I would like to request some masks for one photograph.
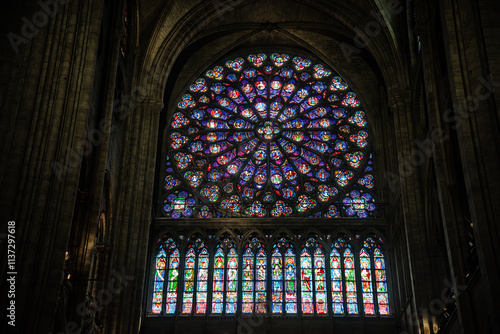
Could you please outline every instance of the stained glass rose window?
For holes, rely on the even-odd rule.
[[[178,102],[172,114],[169,132],[169,148],[165,189],[167,195],[179,189],[187,190],[200,208],[190,208],[180,215],[193,214],[198,217],[212,217],[207,207],[244,216],[274,216],[355,217],[368,218],[376,208],[372,194],[374,183],[369,131],[366,115],[357,96],[340,76],[324,65],[306,58],[279,53],[260,53],[228,60],[208,70],[192,84]],[[359,199],[352,191],[364,194]],[[366,201],[362,210],[360,201]]]

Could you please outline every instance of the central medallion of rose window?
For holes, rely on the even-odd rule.
[[[270,121],[264,121],[259,124],[256,128],[257,136],[262,139],[271,141],[275,139],[280,132],[280,129],[276,122]]]

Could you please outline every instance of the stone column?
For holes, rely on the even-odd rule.
[[[422,57],[427,110],[430,120],[430,129],[427,137],[420,141],[420,149],[427,155],[432,156],[434,165],[432,166],[436,176],[436,183],[444,234],[451,277],[452,282],[445,282],[446,287],[453,289],[457,306],[457,313],[461,330],[466,333],[472,333],[476,331],[473,324],[473,311],[471,307],[470,291],[466,291],[466,265],[464,257],[467,246],[463,237],[465,232],[463,218],[460,212],[460,203],[456,189],[456,182],[460,182],[453,174],[454,167],[450,165],[451,160],[449,155],[451,150],[452,139],[448,136],[450,124],[443,123],[440,106],[447,102],[440,98],[444,93],[439,91],[439,69],[438,61],[441,56],[439,50],[433,46],[437,44],[439,39],[433,32],[439,33],[438,27],[434,27],[434,20],[421,19],[419,33],[422,46]],[[433,306],[441,313],[445,311],[439,307],[445,306],[446,296],[438,296],[437,303]],[[437,6],[433,2],[430,7]]]
[[[114,209],[114,221],[111,233],[112,252],[107,282],[109,286],[102,287],[114,293],[112,301],[104,310],[104,333],[138,333],[143,305],[143,292],[146,285],[144,281],[147,261],[148,235],[152,216],[152,204],[158,137],[159,116],[162,109],[162,102],[150,96],[140,95],[132,99],[136,105],[129,110],[123,156],[121,182],[118,188],[117,203]],[[116,289],[120,283],[121,278],[121,289]]]
[[[90,108],[89,104],[94,74],[101,22],[103,2],[95,0],[75,1],[52,1],[57,5],[49,12],[38,4],[34,7],[26,5],[27,10],[33,7],[32,18],[38,17],[36,32],[26,43],[20,46],[20,53],[12,59],[14,64],[21,57],[22,65],[7,93],[9,97],[1,110],[8,110],[9,122],[2,124],[1,130],[5,132],[8,162],[2,170],[0,202],[1,221],[16,220],[16,269],[18,273],[16,285],[16,331],[22,333],[50,333],[52,329],[59,290],[63,276],[64,263],[77,189],[86,124]],[[2,280],[2,295],[6,295],[5,280]],[[4,307],[4,298],[0,306]],[[31,17],[29,12],[25,15]]]
[[[494,8],[498,8],[498,2],[488,5],[488,1],[474,2],[462,0],[448,0],[440,2],[441,15],[450,79],[450,87],[454,108],[444,112],[443,117],[444,122],[454,122],[456,127],[464,176],[476,243],[481,274],[481,288],[475,291],[481,291],[483,295],[478,298],[484,306],[482,313],[488,321],[481,321],[477,323],[486,331],[498,332],[500,317],[496,301],[500,300],[500,287],[498,283],[500,275],[500,259],[497,255],[500,236],[500,216],[497,211],[500,200],[500,148],[498,113],[498,103],[494,97],[500,88],[500,78],[496,75],[494,62],[495,54],[489,54],[485,44],[491,46],[481,33],[482,26],[491,24],[479,16],[480,10],[494,12]],[[494,16],[489,19],[496,20]]]
[[[425,217],[422,207],[422,185],[420,181],[418,167],[421,162],[417,161],[417,157],[413,155],[415,145],[414,141],[415,137],[410,107],[410,91],[400,91],[391,95],[389,101],[394,117],[394,125],[399,163],[399,178],[403,208],[404,230],[407,239],[408,259],[411,281],[411,287],[413,295],[411,303],[412,314],[410,320],[410,333],[428,333],[431,326],[431,320],[428,308],[433,296],[431,296],[432,287],[431,272],[428,255],[428,242],[425,229]]]

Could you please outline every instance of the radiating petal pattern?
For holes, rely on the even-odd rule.
[[[222,64],[209,69],[191,85],[178,102],[170,123],[168,164],[171,171],[165,179],[165,190],[171,192],[184,187],[202,205],[212,205],[221,211],[259,217],[270,215],[274,217],[296,215],[326,217],[348,217],[367,218],[375,209],[375,200],[365,198],[374,187],[368,122],[358,97],[343,79],[325,65],[303,57],[277,53],[255,53],[247,56],[229,59]],[[213,217],[207,210],[195,209],[196,217]],[[362,199],[370,203],[365,211],[358,208]],[[351,191],[361,191],[364,195],[357,199]],[[180,213],[180,217],[186,216],[189,211]]]

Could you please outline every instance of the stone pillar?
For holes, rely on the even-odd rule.
[[[16,220],[16,269],[18,273],[16,284],[16,333],[50,333],[52,329],[60,286],[63,278],[65,253],[68,241],[77,189],[87,119],[97,53],[102,14],[102,2],[95,0],[75,1],[53,1],[57,6],[49,13],[37,3],[31,14],[39,18],[37,32],[20,48],[20,55],[23,65],[8,93],[10,97],[1,108],[9,112],[10,122],[2,125],[1,130],[7,132],[6,150],[9,161],[2,170],[0,202],[1,221]],[[5,296],[5,280],[3,280],[1,293]],[[2,297],[2,309],[5,302]]]
[[[425,217],[422,207],[422,185],[420,181],[418,166],[422,163],[416,160],[420,159],[413,154],[415,145],[414,141],[415,135],[410,109],[410,91],[401,91],[391,95],[389,101],[394,117],[394,125],[399,163],[399,178],[402,199],[404,226],[404,231],[407,240],[408,258],[410,273],[412,294],[411,307],[412,313],[407,321],[410,321],[409,326],[410,333],[430,333],[431,321],[428,307],[433,296],[431,296],[432,286],[432,275],[428,255],[428,242],[425,229]]]
[[[500,236],[500,216],[497,211],[500,200],[500,147],[498,115],[498,103],[494,97],[500,88],[500,78],[495,75],[494,55],[488,53],[487,43],[481,32],[483,24],[487,24],[480,15],[480,8],[494,13],[494,8],[498,8],[498,2],[490,3],[486,1],[474,2],[463,0],[447,0],[440,2],[441,16],[448,63],[453,110],[445,110],[442,119],[446,122],[454,122],[457,130],[460,153],[477,249],[481,274],[481,286],[483,306],[483,312],[489,320],[480,323],[486,331],[497,332],[500,325],[499,311],[495,302],[500,299],[500,287],[498,283],[500,275],[500,259],[497,255]]]
[[[447,255],[451,277],[451,282],[445,282],[446,287],[453,289],[457,306],[457,314],[461,330],[466,333],[472,333],[477,331],[474,327],[472,306],[470,296],[470,291],[466,291],[466,280],[467,270],[464,256],[467,246],[464,236],[465,230],[462,216],[460,212],[460,201],[458,197],[456,182],[460,182],[453,174],[454,166],[450,165],[453,160],[449,156],[451,150],[452,140],[449,136],[449,130],[450,124],[443,123],[440,106],[447,102],[442,99],[443,92],[438,91],[440,70],[437,64],[441,56],[439,50],[433,46],[439,42],[438,36],[430,32],[440,33],[439,28],[434,26],[434,20],[426,20],[422,18],[419,27],[419,33],[422,46],[421,54],[424,74],[424,82],[428,113],[430,120],[430,129],[427,137],[420,141],[420,150],[433,158],[433,167],[436,177],[437,189],[440,207],[440,211],[447,251]],[[446,304],[446,296],[438,296],[435,311],[445,312],[438,307]],[[437,6],[433,2],[430,7]]]
[[[134,99],[136,106],[129,111],[123,156],[121,182],[118,188],[117,203],[114,209],[114,224],[111,234],[112,253],[109,270],[108,285],[120,286],[115,282],[121,278],[121,289],[115,289],[108,286],[102,287],[114,293],[112,301],[108,306],[104,306],[103,329],[104,333],[138,333],[143,305],[143,292],[146,286],[144,281],[147,261],[148,236],[152,214],[152,204],[158,137],[159,116],[162,109],[162,102],[150,96],[139,96]]]

